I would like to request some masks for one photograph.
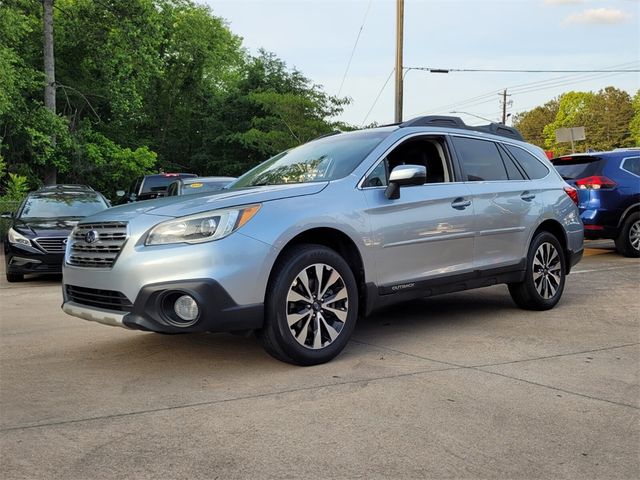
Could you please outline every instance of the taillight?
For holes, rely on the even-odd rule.
[[[604,176],[592,176],[576,180],[575,185],[580,189],[589,189],[593,190],[614,188],[617,184],[615,182]]]
[[[578,205],[579,201],[578,197],[578,193],[576,189],[570,186],[565,186],[564,189],[565,193],[569,196],[576,206]]]

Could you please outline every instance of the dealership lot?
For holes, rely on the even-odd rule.
[[[503,286],[419,300],[382,312],[360,323],[344,353],[327,365],[305,368],[287,365],[268,357],[254,339],[223,334],[169,336],[111,328],[70,317],[60,312],[60,279],[32,280],[16,284],[0,283],[0,475],[4,478],[323,478],[631,478],[640,476],[639,375],[640,356],[639,261],[615,255],[610,242],[591,242],[586,256],[569,277],[564,297],[556,309],[542,313],[517,310]]]

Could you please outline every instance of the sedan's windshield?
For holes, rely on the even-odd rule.
[[[83,217],[91,215],[109,207],[104,200],[99,196],[95,194],[79,193],[57,193],[52,192],[39,194],[28,197],[20,213],[20,218],[50,218],[73,217]]]
[[[389,129],[377,129],[373,130],[338,134],[315,140],[279,154],[264,162],[242,176],[227,188],[234,189],[254,186],[329,181],[345,177],[352,172],[359,163],[385,138],[391,133]]]

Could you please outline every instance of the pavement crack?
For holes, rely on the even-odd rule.
[[[466,368],[481,368],[513,364],[517,363],[530,362],[540,360],[564,357],[597,352],[611,350],[633,346],[640,345],[640,342],[619,345],[586,350],[545,356],[502,362],[488,364],[472,365]]]
[[[363,345],[392,352],[411,357],[432,362],[447,365],[451,367],[462,368],[468,368],[467,366],[441,360],[438,360],[411,353],[398,350],[392,348],[374,344],[358,340],[350,339],[351,344],[352,343]]]
[[[611,404],[619,406],[628,407],[636,410],[640,410],[638,406],[615,401],[593,396],[548,385],[528,380],[513,376],[487,370],[483,370],[482,368],[472,367],[467,367],[469,369],[484,373],[518,381],[528,384],[564,393]]]
[[[406,352],[391,348],[351,339],[352,342],[394,352],[399,354],[442,364],[448,365],[452,368],[431,371],[439,371],[461,369],[466,369],[499,376],[533,385],[558,391],[568,394],[574,395],[589,399],[640,410],[640,407],[634,405],[601,398],[539,383],[508,375],[482,369],[488,367],[518,363],[583,354],[616,349],[632,346],[640,345],[638,342],[595,349],[544,356],[535,358],[525,359],[481,365],[461,365],[449,362],[434,359]]]
[[[270,397],[284,394],[318,390],[326,388],[363,383],[364,384],[377,381],[407,377],[458,369],[460,367],[447,367],[449,368],[431,369],[405,373],[369,378],[365,378],[340,382],[335,382],[312,386],[268,392],[209,401],[197,402],[186,404],[163,407],[112,414],[43,423],[0,428],[1,433],[7,432],[73,424],[85,422],[122,418],[132,416],[177,410],[228,403],[238,401]]]

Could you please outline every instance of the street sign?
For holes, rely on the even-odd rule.
[[[560,128],[556,130],[556,139],[557,143],[563,143],[570,142],[572,146],[572,152],[575,153],[574,141],[586,140],[585,129],[583,125],[582,127]]]
[[[561,143],[574,141],[585,140],[586,139],[584,127],[574,127],[572,128],[560,128],[556,130],[556,142]]]

